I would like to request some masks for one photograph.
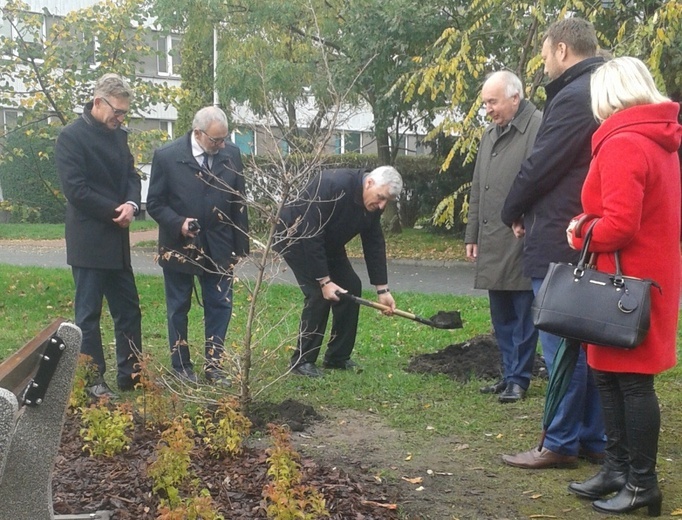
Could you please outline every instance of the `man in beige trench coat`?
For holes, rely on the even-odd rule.
[[[530,383],[538,336],[532,322],[530,309],[533,299],[531,280],[522,274],[522,259],[523,239],[516,238],[511,230],[501,221],[500,212],[512,183],[520,168],[522,161],[530,154],[542,117],[541,112],[531,103],[523,98],[523,88],[520,79],[510,71],[498,71],[489,76],[482,89],[482,98],[487,114],[493,121],[485,130],[480,143],[473,179],[465,238],[467,259],[476,263],[475,288],[488,290],[492,325],[501,353],[504,372],[503,379],[490,386],[482,387],[480,392],[499,394],[499,401],[504,403],[522,400]]]

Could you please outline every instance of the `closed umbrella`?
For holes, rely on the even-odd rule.
[[[570,383],[580,352],[581,344],[578,340],[562,338],[553,361],[546,390],[546,396],[542,422],[543,428],[538,450],[542,449],[546,435],[546,431],[556,414],[558,407],[566,392]]]

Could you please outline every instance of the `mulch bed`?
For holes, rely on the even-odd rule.
[[[79,418],[68,413],[53,479],[54,510],[56,514],[75,514],[95,512],[99,510],[112,511],[114,520],[151,520],[157,518],[158,496],[152,492],[152,481],[147,476],[147,468],[155,459],[155,451],[161,433],[136,424],[130,449],[124,453],[111,458],[91,457],[83,449]],[[215,459],[201,448],[201,439],[196,438],[191,471],[200,480],[199,488],[209,489],[217,510],[226,519],[265,519],[267,503],[261,493],[268,482],[267,447],[246,446],[242,454],[235,458]],[[313,486],[323,494],[332,520],[391,520],[399,518],[398,513],[385,507],[396,502],[396,498],[387,486],[361,471],[351,475],[338,468],[325,467],[305,457],[300,462],[305,484]],[[465,382],[471,379],[498,379],[502,373],[499,350],[493,335],[482,335],[437,351],[412,358],[406,370],[423,373],[443,373],[456,380]],[[288,400],[276,405],[267,403],[258,405],[250,418],[255,430],[264,431],[268,422],[287,423],[292,431],[301,431],[320,418],[313,408],[293,400]],[[537,356],[534,374],[541,377],[546,374],[543,359]]]
[[[77,416],[68,413],[53,478],[53,500],[55,514],[76,514],[112,511],[114,520],[144,520],[157,518],[159,499],[152,491],[152,480],[146,476],[148,466],[155,458],[154,452],[160,437],[158,431],[144,429],[140,424],[136,425],[130,449],[124,453],[110,458],[90,457],[83,449],[83,442],[79,434],[81,425]],[[267,475],[266,448],[245,447],[243,453],[236,458],[216,459],[211,457],[206,450],[200,449],[201,440],[196,437],[191,470],[200,481],[199,487],[210,491],[218,512],[226,519],[266,519],[266,504],[261,492],[269,480]],[[301,469],[305,484],[313,486],[323,494],[332,519],[343,520],[385,520],[398,518],[397,513],[381,506],[393,502],[387,495],[387,490],[370,475],[350,475],[337,468],[326,468],[309,459],[301,459]],[[289,402],[283,404],[290,413],[296,408]]]

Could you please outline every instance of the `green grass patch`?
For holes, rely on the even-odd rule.
[[[0,239],[9,240],[51,240],[64,238],[64,224],[33,224],[11,223],[0,224]],[[156,221],[150,220],[135,220],[131,225],[131,231],[140,231],[158,228]]]

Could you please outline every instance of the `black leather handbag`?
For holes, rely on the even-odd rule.
[[[559,336],[593,344],[630,349],[634,348],[644,340],[650,325],[650,293],[652,284],[661,291],[660,286],[652,280],[629,277],[622,274],[618,251],[615,252],[616,273],[611,274],[598,271],[587,264],[588,250],[595,219],[586,233],[578,264],[551,263],[548,272],[532,305],[532,316],[536,328]]]

